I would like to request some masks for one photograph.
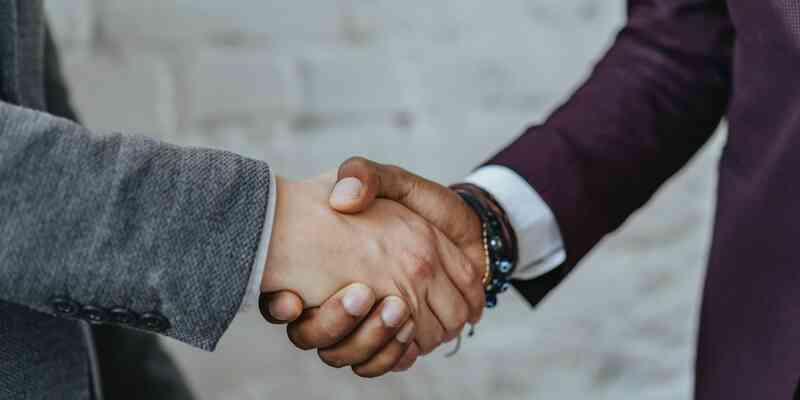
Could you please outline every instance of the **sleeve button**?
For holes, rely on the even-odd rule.
[[[114,307],[109,311],[108,316],[109,321],[115,323],[119,324],[128,325],[133,324],[137,318],[136,314],[129,310],[125,308],[121,307]]]
[[[153,312],[149,312],[141,315],[139,321],[142,328],[150,330],[156,332],[161,332],[165,331],[169,329],[170,325],[167,319],[161,315],[157,313]]]
[[[56,313],[62,315],[66,316],[75,314],[78,310],[79,307],[77,303],[68,298],[60,296],[56,296],[58,297],[53,297],[50,301],[52,307]]]
[[[100,323],[106,321],[106,312],[101,308],[94,306],[90,305],[86,305],[82,307],[79,316],[93,323]]]

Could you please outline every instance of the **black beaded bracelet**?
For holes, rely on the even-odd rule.
[[[487,255],[487,274],[485,282],[486,308],[496,307],[498,294],[507,291],[510,287],[510,279],[514,271],[517,261],[516,239],[505,214],[490,195],[474,185],[461,184],[453,186],[454,190],[478,216],[482,225],[482,232],[484,243],[484,249]]]

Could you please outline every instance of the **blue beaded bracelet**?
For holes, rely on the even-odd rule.
[[[459,185],[453,189],[478,216],[482,224],[482,231],[485,255],[487,255],[487,272],[484,282],[487,308],[496,307],[498,294],[505,292],[510,288],[510,280],[516,265],[516,244],[513,236],[513,232],[508,229],[504,230],[505,216],[497,212],[483,202],[472,192]]]

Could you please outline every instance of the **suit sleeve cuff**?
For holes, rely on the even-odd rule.
[[[565,262],[566,256],[560,230],[553,213],[536,191],[525,180],[512,170],[506,167],[495,165],[489,165],[480,168],[466,178],[465,182],[474,184],[489,192],[506,212],[516,235],[519,246],[519,261],[512,278],[522,280],[533,279],[550,271]]]
[[[258,304],[261,288],[262,279],[267,259],[272,230],[276,209],[276,197],[277,183],[274,174],[270,169],[270,182],[273,182],[269,187],[268,207],[266,213],[259,244],[249,280],[247,291],[239,309],[239,313],[244,313],[259,307],[253,307]]]

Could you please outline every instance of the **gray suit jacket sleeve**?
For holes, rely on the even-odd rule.
[[[160,332],[203,349],[212,350],[235,315],[246,290],[268,204],[269,172],[267,164],[223,151],[175,146],[146,137],[116,133],[94,133],[67,119],[0,102],[0,299],[46,313],[80,318],[99,313],[103,319],[110,318],[108,311],[114,308],[130,310],[135,317],[123,325],[141,329],[145,312],[165,317],[167,324]],[[57,296],[77,306],[76,314],[59,313],[52,300]]]

